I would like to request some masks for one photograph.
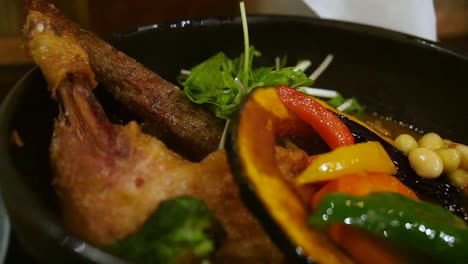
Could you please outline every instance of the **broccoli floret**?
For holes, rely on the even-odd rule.
[[[197,263],[208,260],[225,237],[225,232],[221,224],[207,207],[204,202],[199,200],[188,197],[177,197],[160,203],[157,209],[138,232],[127,237],[110,247],[110,251],[132,261],[140,263]]]

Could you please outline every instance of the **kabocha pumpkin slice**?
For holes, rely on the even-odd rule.
[[[321,263],[351,263],[352,261],[330,241],[324,232],[310,228],[305,221],[310,213],[307,204],[303,203],[297,193],[284,181],[275,159],[274,153],[276,138],[281,135],[299,133],[304,125],[301,120],[287,110],[279,98],[276,89],[272,87],[255,89],[247,98],[234,120],[227,143],[227,149],[230,166],[240,191],[242,198],[245,203],[259,219],[266,231],[289,258],[295,259],[299,262],[309,263],[313,261]]]

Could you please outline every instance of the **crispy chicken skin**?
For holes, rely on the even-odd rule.
[[[200,106],[194,104],[174,85],[168,82],[138,62],[119,51],[92,33],[84,30],[61,14],[59,10],[44,0],[27,0],[27,10],[32,11],[37,11],[48,17],[60,31],[66,31],[73,35],[88,54],[91,66],[99,81],[119,101],[145,121],[150,131],[160,138],[167,142],[169,147],[193,160],[200,160],[217,148],[225,123]]]
[[[51,163],[54,173],[53,186],[59,198],[65,222],[72,232],[96,245],[105,247],[137,231],[162,201],[175,196],[186,195],[202,199],[221,221],[227,232],[227,239],[217,252],[214,261],[225,263],[279,263],[283,261],[283,255],[271,241],[257,221],[243,204],[229,169],[224,150],[214,152],[198,163],[187,161],[166,147],[160,140],[141,132],[140,126],[135,122],[131,122],[124,126],[110,123],[102,107],[94,96],[92,90],[96,85],[87,54],[78,43],[73,34],[57,25],[53,19],[37,11],[30,10],[24,30],[26,49],[40,67],[47,79],[52,96],[57,99],[61,107],[58,118],[55,123],[50,149]],[[301,151],[289,151],[278,149],[278,161],[284,173],[293,177],[307,162],[307,155]]]

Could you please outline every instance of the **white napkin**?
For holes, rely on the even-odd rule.
[[[436,19],[434,7],[432,0],[303,0],[305,4],[318,14],[319,17],[346,21],[377,26],[409,34],[435,41],[437,39],[436,26]]]

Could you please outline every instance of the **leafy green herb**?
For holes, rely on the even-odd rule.
[[[287,67],[276,70],[272,67],[260,67],[253,70],[251,66],[255,57],[262,56],[252,45],[249,49],[249,56],[247,64],[241,64],[244,60],[244,54],[237,58],[231,59],[221,52],[203,62],[191,69],[190,74],[186,79],[181,81],[186,95],[194,102],[200,104],[205,104],[219,117],[228,120],[240,104],[244,96],[254,88],[260,86],[266,86],[287,85],[294,88],[301,86],[305,86],[312,85],[313,81],[302,71],[296,70],[292,67]],[[243,87],[245,87],[246,91],[236,82],[236,78],[241,81]],[[243,65],[249,65],[246,72]]]
[[[215,249],[217,243],[224,239],[225,234],[221,225],[202,201],[187,197],[177,197],[160,203],[159,207],[147,221],[140,231],[114,244],[110,249],[112,252],[139,263],[186,263],[201,262],[208,259]]]
[[[296,88],[300,86],[307,86],[312,85],[313,81],[306,76],[303,71],[298,70],[294,70],[294,67],[287,67],[279,70],[274,70],[271,68],[267,68],[268,72],[265,68],[261,68],[253,71],[252,76],[255,77],[251,79],[250,87],[267,86],[287,85],[292,88]]]
[[[337,108],[343,105],[347,100],[351,100],[351,104],[346,108],[342,111],[344,112],[362,119],[364,114],[365,108],[365,107],[360,104],[359,103],[356,98],[353,97],[349,99],[347,99],[340,95],[337,96],[327,101],[328,104],[336,108]]]
[[[240,58],[232,60],[227,57],[224,53],[220,52],[212,57],[191,69],[191,73],[186,80],[181,83],[184,87],[185,94],[194,102],[198,104],[205,104],[219,117],[225,119],[229,119],[232,114],[240,103],[243,96],[241,88],[236,84],[235,79],[239,74],[240,66],[239,62]]]
[[[468,227],[463,220],[441,207],[425,202],[411,199],[396,193],[373,193],[363,197],[358,197],[341,193],[329,193],[322,199],[313,215],[308,220],[309,224],[317,228],[324,229],[335,223],[350,225],[387,240],[395,242],[402,246],[412,248],[446,263],[465,263],[468,258]]]

